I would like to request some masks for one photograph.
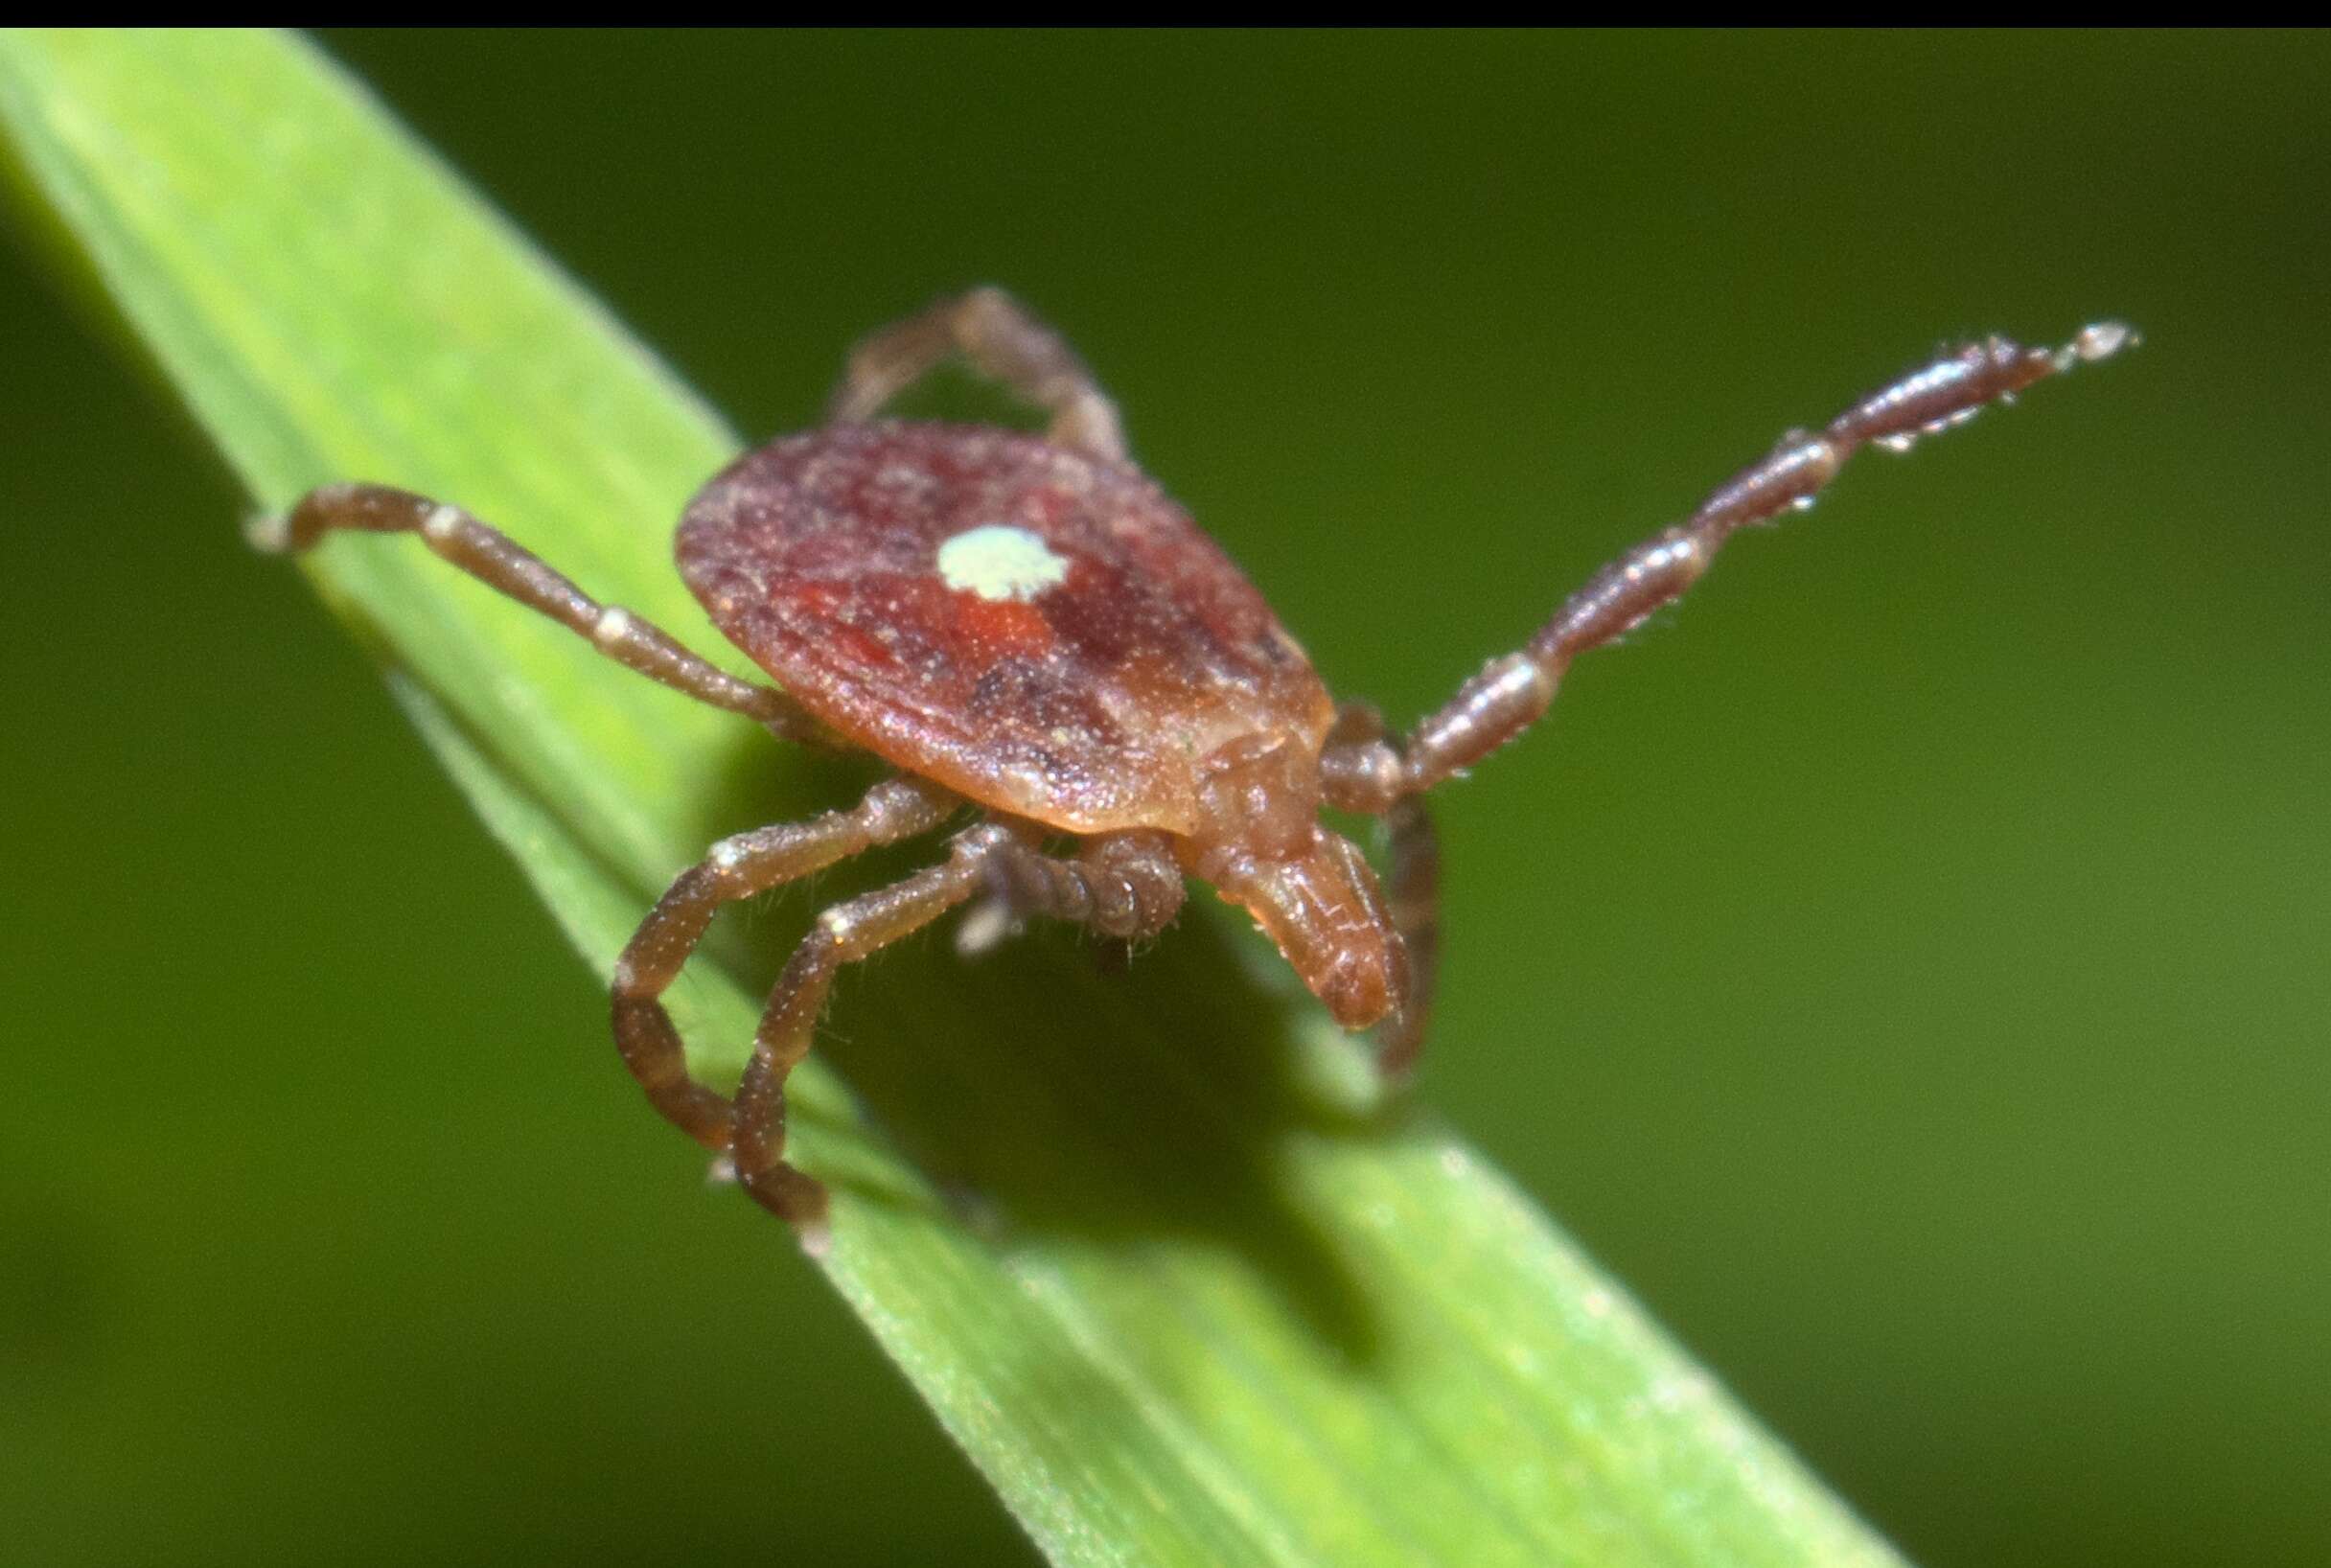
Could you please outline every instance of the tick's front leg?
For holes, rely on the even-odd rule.
[[[1618,639],[1686,590],[1704,571],[1731,533],[1810,506],[1857,450],[1869,444],[1899,452],[2053,374],[2110,356],[2134,337],[2124,325],[2106,323],[2089,327],[2060,349],[2026,348],[1998,335],[1967,346],[1856,404],[1818,432],[1796,431],[1707,497],[1685,522],[1648,539],[1602,569],[1565,602],[1521,651],[1494,659],[1442,708],[1420,723],[1403,747],[1370,740],[1330,749],[1321,764],[1331,802],[1349,809],[1381,813],[1397,797],[1429,790],[1517,736],[1545,713],[1568,666],[1579,655]]]
[[[824,1187],[785,1162],[786,1079],[810,1049],[816,1025],[838,971],[927,925],[973,896],[983,886],[990,859],[1017,844],[1007,829],[990,822],[956,836],[948,860],[900,882],[828,909],[795,951],[771,994],[735,1102],[730,1149],[737,1178],[755,1200],[801,1231],[805,1246],[822,1248],[828,1199]]]
[[[1397,1008],[1375,1027],[1379,1071],[1388,1078],[1400,1078],[1412,1069],[1427,1036],[1437,983],[1440,949],[1440,847],[1429,809],[1419,797],[1401,794],[1402,772],[1398,750],[1384,739],[1385,727],[1380,712],[1370,703],[1344,702],[1322,756],[1323,786],[1330,803],[1383,817],[1389,842],[1384,905],[1408,959],[1409,986]]]
[[[1426,1038],[1437,983],[1440,949],[1440,848],[1428,807],[1421,799],[1412,796],[1399,799],[1385,816],[1391,842],[1385,890],[1387,910],[1407,954],[1409,989],[1397,1008],[1376,1027],[1379,1071],[1392,1079],[1405,1075],[1414,1066]]]
[[[660,1001],[722,906],[810,874],[849,856],[936,827],[960,804],[948,793],[923,780],[901,778],[878,783],[856,808],[802,822],[769,827],[725,839],[699,865],[681,873],[643,921],[615,964],[611,1000],[614,1039],[624,1061],[661,1115],[711,1150],[726,1153],[731,1144],[733,1118],[730,1101],[689,1076],[680,1037]]]

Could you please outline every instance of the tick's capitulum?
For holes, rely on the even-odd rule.
[[[1592,578],[1518,651],[1493,660],[1403,739],[1390,738],[1371,707],[1333,703],[1304,654],[1233,562],[1127,456],[1116,408],[1063,339],[999,290],[980,289],[869,337],[852,356],[826,427],[748,452],[689,504],[676,537],[678,567],[714,623],[782,687],[739,681],[622,609],[602,606],[526,550],[456,507],[378,485],[326,486],[260,531],[263,544],[302,550],[333,530],[416,531],[440,557],[579,634],[627,667],[798,742],[868,750],[898,770],[851,809],[725,839],[671,886],[624,951],[612,975],[613,1031],[624,1060],[662,1115],[731,1163],[753,1197],[796,1226],[821,1222],[825,1189],[783,1161],[786,1075],[804,1055],[836,972],[976,898],[1003,924],[1047,915],[1130,939],[1165,930],[1194,876],[1248,911],[1344,1027],[1376,1026],[1386,1072],[1409,1066],[1424,1035],[1437,951],[1437,851],[1421,796],[1522,732],[1546,710],[1571,659],[1627,633],[1695,582],[1732,531],[1807,505],[1863,444],[1900,450],[2056,372],[2111,355],[2132,337],[2119,324],[2090,326],[2062,349],[2028,349],[1996,336],[1956,351],[1854,405],[1817,432],[1798,431],[1710,496],[1687,520],[1640,543]],[[721,906],[969,815],[935,866],[822,912],[775,984],[734,1099],[692,1080],[660,999]],[[1043,437],[986,427],[873,422],[890,397],[956,354],[1051,416]],[[1389,871],[1381,882],[1356,845],[1318,822],[1323,805],[1386,819]]]

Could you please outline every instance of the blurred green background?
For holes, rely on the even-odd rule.
[[[1914,1559],[1936,1564],[2321,1563],[2331,1553],[2331,626],[2324,395],[2331,390],[2331,44],[2320,36],[726,36],[357,34],[327,42],[749,432],[808,424],[850,338],[948,288],[999,281],[1060,321],[1121,399],[1140,456],[1243,561],[1338,687],[1412,717],[1535,624],[1562,591],[1773,440],[1968,331],[2056,337],[2107,313],[2140,323],[2146,346],[1899,462],[1865,458],[1815,514],[1742,542],[1681,611],[1579,671],[1543,731],[1446,795],[1446,1000],[1421,1085]],[[29,1561],[1028,1561],[1033,1554],[818,1279],[731,1245],[763,1222],[642,1109],[604,1039],[603,999],[298,578],[239,547],[240,497],[186,422],[18,245],[0,257],[0,444],[17,544],[0,583],[7,950],[16,956],[0,1143],[0,1559]]]

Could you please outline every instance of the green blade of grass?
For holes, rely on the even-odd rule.
[[[1748,1419],[1521,1195],[1422,1113],[1375,1105],[1358,1059],[1287,980],[1212,912],[1190,918],[1129,977],[1104,980],[1073,942],[1040,939],[1001,959],[962,965],[931,945],[843,980],[848,1087],[819,1059],[797,1076],[801,1163],[837,1186],[834,1248],[821,1266],[1046,1552],[1059,1563],[1875,1564],[1900,1560]],[[263,506],[332,478],[376,478],[451,498],[506,528],[597,593],[663,622],[732,665],[668,566],[668,524],[692,488],[742,444],[648,353],[311,47],[271,34],[0,35],[0,111],[25,178]],[[602,976],[649,897],[711,837],[739,828],[740,788],[809,802],[835,773],[617,669],[397,540],[341,540],[306,563],[312,581],[381,656],[420,728]],[[677,1007],[706,1079],[732,1079],[751,1031],[756,957],[725,949],[698,961]],[[805,1267],[772,1222],[772,1267]],[[783,313],[758,299],[736,306],[781,333]],[[187,519],[234,548],[230,519]]]

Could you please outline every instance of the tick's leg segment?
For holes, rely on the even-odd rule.
[[[984,896],[958,927],[957,949],[967,957],[983,953],[1016,933],[1030,919],[1042,917],[1081,924],[1105,936],[1130,941],[1159,934],[1170,926],[1187,897],[1183,873],[1164,835],[1136,830],[1089,838],[1073,860],[1056,859],[1019,842],[1001,851],[989,862]],[[1104,950],[1099,958],[1105,966],[1122,957],[1122,949]]]
[[[1390,837],[1390,864],[1385,891],[1390,917],[1405,948],[1409,966],[1409,988],[1403,1003],[1377,1027],[1378,1064],[1385,1076],[1399,1077],[1413,1067],[1428,1030],[1437,980],[1440,940],[1440,848],[1429,812],[1422,800],[1412,796],[1397,801],[1386,815]]]
[[[982,288],[940,302],[865,339],[851,352],[844,377],[830,404],[831,419],[841,424],[871,420],[886,403],[953,355],[959,353],[975,370],[1052,415],[1047,436],[1055,443],[1113,460],[1124,459],[1125,446],[1116,406],[1064,338],[1000,288]]]
[[[1373,816],[1384,816],[1402,796],[1404,774],[1397,747],[1385,739],[1385,726],[1380,713],[1372,703],[1348,702],[1340,704],[1337,718],[1326,740],[1320,761],[1322,791],[1327,803],[1335,808]]]
[[[786,1077],[810,1049],[814,1028],[838,970],[907,935],[975,895],[983,887],[990,859],[1017,845],[1008,829],[989,822],[956,837],[948,860],[893,885],[826,910],[791,957],[771,994],[734,1105],[735,1118],[730,1148],[738,1180],[758,1202],[796,1226],[817,1227],[825,1215],[827,1197],[822,1186],[784,1163]]]
[[[1164,835],[1139,830],[1097,836],[1088,841],[1073,860],[1050,857],[1015,841],[1001,846],[988,864],[988,882],[1015,916],[1053,918],[1082,924],[1104,935],[1130,940],[1160,934],[1172,923],[1187,896],[1184,876]]]
[[[612,989],[613,1033],[623,1059],[660,1114],[710,1149],[725,1152],[731,1141],[732,1116],[729,1100],[689,1078],[680,1038],[660,1000],[701,940],[720,907],[804,876],[864,850],[936,827],[960,802],[928,782],[902,778],[878,783],[855,809],[741,834],[716,844],[703,863],[681,873],[641,924],[616,962]]]
[[[1793,432],[1770,453],[1712,494],[1687,521],[1647,541],[1603,569],[1565,603],[1521,652],[1494,660],[1464,686],[1448,705],[1423,722],[1399,752],[1401,794],[1425,791],[1511,740],[1544,713],[1571,659],[1621,636],[1686,589],[1704,570],[1726,538],[1743,525],[1768,522],[1787,511],[1808,507],[1857,449],[1869,442],[1898,451],[2076,363],[2103,358],[2131,339],[2128,328],[2109,323],[2089,327],[2063,349],[2028,349],[1997,336],[1968,346],[1857,404],[1819,432]],[[1362,757],[1340,762],[1348,792],[1360,793],[1371,770]]]
[[[522,546],[463,511],[402,490],[369,484],[338,484],[319,488],[302,498],[288,515],[254,525],[251,541],[265,550],[306,551],[332,531],[415,532],[436,555],[505,595],[559,622],[626,667],[707,703],[755,719],[784,738],[832,746],[833,738],[786,696],[771,688],[737,680],[690,652],[667,634],[619,608],[603,606]]]
[[[1408,957],[1409,985],[1402,1003],[1376,1028],[1379,1068],[1387,1077],[1399,1077],[1412,1068],[1427,1035],[1437,980],[1440,935],[1440,849],[1429,811],[1420,798],[1401,794],[1402,772],[1397,749],[1384,740],[1384,721],[1372,703],[1343,703],[1321,757],[1323,790],[1330,805],[1384,817],[1389,836],[1389,867],[1384,888],[1386,911]]]
[[[835,976],[842,966],[867,957],[986,890],[1019,913],[1076,920],[1111,936],[1137,937],[1164,931],[1185,896],[1182,873],[1162,835],[1133,832],[1096,837],[1072,861],[1045,856],[1008,827],[988,822],[956,837],[948,861],[898,883],[828,910],[794,954],[772,993],[737,1098],[731,1150],[738,1178],[758,1202],[796,1226],[815,1227],[824,1216],[827,1194],[819,1184],[783,1162],[786,1079],[807,1051]]]

